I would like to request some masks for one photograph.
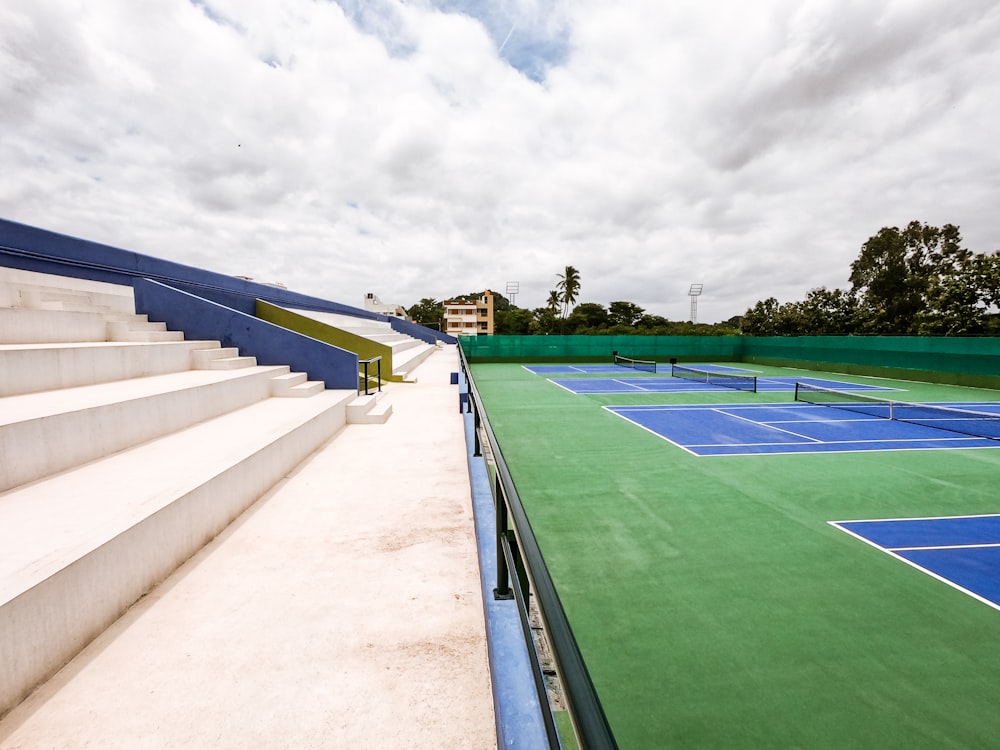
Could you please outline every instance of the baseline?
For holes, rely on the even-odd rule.
[[[843,521],[829,521],[831,525],[991,607],[1000,610],[1000,514]]]

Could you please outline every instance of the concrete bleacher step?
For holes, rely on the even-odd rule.
[[[0,475],[0,491],[100,457],[270,397],[273,378],[288,373],[288,366],[259,366],[235,370],[194,370],[45,392],[0,398],[0,465],[5,469]]]
[[[116,381],[183,371],[191,368],[193,354],[219,348],[219,342],[203,341],[146,342],[93,342],[33,344],[0,344],[0,397]]]
[[[407,336],[390,344],[394,358],[400,354],[410,349],[422,346],[427,344],[417,339]]]
[[[198,550],[283,477],[346,424],[348,403],[355,398],[355,391],[326,390],[309,399],[266,399],[111,455],[0,493],[0,658],[4,679],[0,681],[0,716],[17,704],[36,686],[53,674],[143,595]],[[87,441],[91,434],[75,434],[76,440]]]
[[[52,311],[21,308],[0,307],[0,343],[11,344],[102,342],[107,340],[108,324],[104,315],[96,312],[68,311]]]
[[[386,397],[386,391],[380,391],[373,394],[359,395],[350,402],[347,407],[347,420],[349,424],[384,424],[392,414],[392,407]]]
[[[139,319],[146,316],[138,316],[133,320],[107,321],[108,340],[117,341],[149,342],[160,341],[178,341],[184,338],[183,332],[175,331],[168,331],[165,324],[161,322],[151,322]]]
[[[436,345],[418,342],[417,346],[412,347],[398,354],[393,354],[393,375],[399,377],[406,382],[415,382],[415,378],[410,378],[410,373],[413,371],[436,350]]]
[[[203,349],[192,353],[192,364],[195,369],[238,369],[255,366],[257,362],[255,357],[239,355],[238,349],[231,347],[221,347],[213,349]]]
[[[276,376],[271,379],[271,395],[278,397],[310,397],[324,390],[326,384],[321,381],[308,381],[306,373],[298,372],[289,372],[285,374]]]
[[[99,310],[124,313],[134,313],[134,301],[131,287],[87,280],[70,278],[0,266],[0,307],[45,309],[98,311]]]
[[[174,341],[183,340],[183,332],[167,331],[165,324],[158,322],[149,322],[144,315],[113,313],[95,311],[0,307],[0,343],[9,344],[69,343],[115,341],[126,342]]]

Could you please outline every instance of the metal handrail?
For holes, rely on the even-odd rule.
[[[365,385],[364,390],[364,395],[369,395],[369,365],[372,363],[376,363],[377,368],[376,375],[378,386],[377,390],[381,391],[382,378],[381,377],[381,365],[382,355],[377,356],[366,360],[359,360],[359,365],[363,365],[364,369],[364,381]]]
[[[474,455],[481,456],[480,429],[485,434],[497,470],[492,488],[496,516],[497,550],[497,584],[493,595],[499,599],[515,598],[528,647],[540,704],[546,708],[544,719],[551,749],[561,747],[545,688],[540,660],[532,639],[527,603],[532,591],[547,633],[570,716],[579,746],[585,750],[604,750],[618,747],[560,600],[497,440],[484,409],[463,349],[459,343],[458,348],[462,370],[468,385],[468,408],[474,416]]]

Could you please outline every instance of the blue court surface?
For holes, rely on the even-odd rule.
[[[981,515],[975,516],[903,519],[842,521],[829,522],[834,526],[995,608],[1000,609],[1000,515]]]
[[[523,365],[524,369],[539,375],[567,375],[572,374],[581,375],[623,373],[631,373],[636,371],[611,364],[600,364],[588,365],[582,364],[580,365]],[[659,365],[669,373],[669,365]]]
[[[605,406],[603,408],[697,456],[736,456],[841,452],[962,448],[1000,448],[1000,440],[965,435],[948,430],[846,411],[825,406],[794,402],[769,404],[659,405]],[[1000,402],[961,402],[942,405],[1000,415]]]
[[[615,374],[631,376],[635,373],[670,377],[672,366],[668,363],[656,363],[656,373],[642,368],[632,368],[611,364],[571,364],[549,365],[522,365],[524,369],[538,375],[592,375]],[[703,371],[723,373],[745,374],[754,375],[754,371],[725,365],[709,364],[692,365]]]
[[[550,382],[571,392],[577,394],[669,393],[699,393],[724,392],[731,389],[723,386],[698,382],[676,377],[650,374],[644,377],[594,378],[549,378]],[[818,378],[798,377],[783,378],[779,377],[758,377],[757,382],[757,392],[794,392],[796,382],[837,390],[884,392],[898,389]]]

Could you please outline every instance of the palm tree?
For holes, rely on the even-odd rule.
[[[563,317],[565,318],[572,306],[575,302],[580,288],[580,282],[579,271],[572,266],[566,266],[564,272],[557,275],[561,279],[557,285],[557,289],[561,290],[561,300],[563,304]]]
[[[550,310],[554,316],[560,309],[562,300],[558,291],[554,290],[551,290],[545,307]]]

